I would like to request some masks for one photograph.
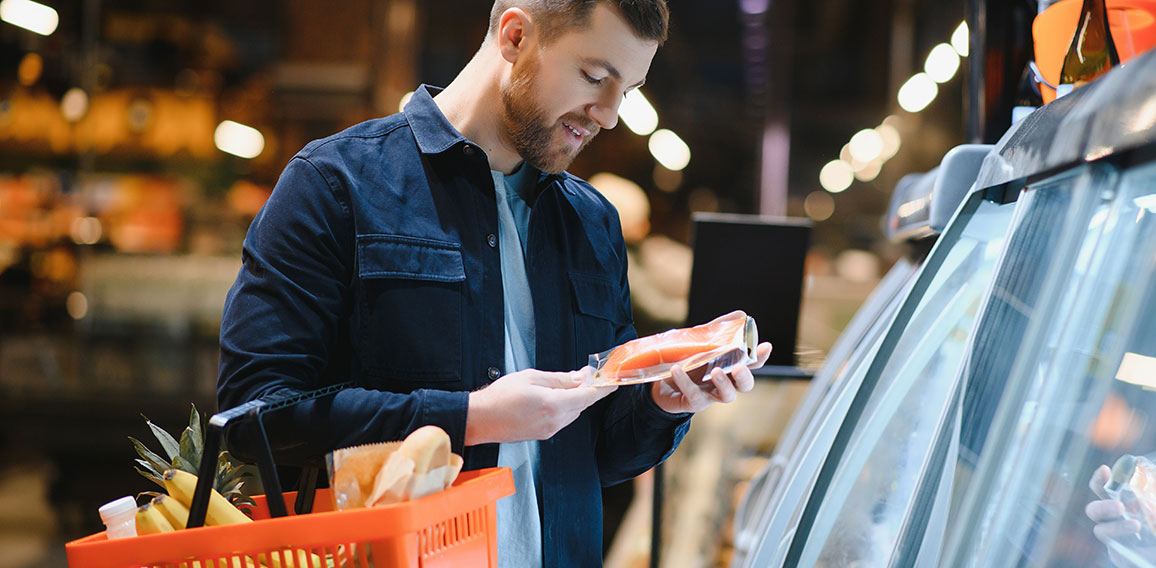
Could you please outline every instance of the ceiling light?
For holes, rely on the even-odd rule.
[[[898,129],[885,121],[885,122],[875,129],[880,136],[882,141],[882,151],[880,157],[886,160],[892,158],[898,151],[901,145],[901,137]]]
[[[0,20],[44,36],[51,35],[57,28],[59,20],[56,10],[48,6],[29,0],[2,0],[0,4]]]
[[[619,116],[629,129],[636,134],[643,136],[647,136],[654,132],[658,124],[658,114],[639,89],[633,89],[626,94],[618,111]]]
[[[248,159],[256,158],[264,149],[264,137],[258,129],[229,120],[220,123],[214,132],[214,140],[217,147],[224,152]]]
[[[868,163],[874,161],[881,155],[883,148],[883,140],[879,133],[873,129],[864,129],[855,134],[851,139],[848,146],[849,152],[854,160],[863,163]]]
[[[808,217],[815,221],[823,221],[831,217],[835,209],[835,204],[833,199],[827,192],[821,191],[814,191],[807,195],[804,201],[804,210]]]
[[[838,193],[843,191],[849,187],[854,180],[854,173],[851,166],[842,160],[833,160],[825,165],[821,170],[819,176],[821,186],[830,193]]]
[[[680,171],[688,165],[691,155],[688,145],[675,133],[665,128],[654,132],[650,137],[648,145],[652,154],[658,162],[668,169],[674,171]]]
[[[955,49],[951,46],[945,43],[940,43],[933,48],[926,59],[924,71],[934,80],[938,83],[944,83],[950,80],[955,74],[959,68],[960,64],[960,59]]]
[[[965,20],[956,28],[951,37],[951,45],[960,57],[967,57],[969,52],[969,29]]]
[[[932,102],[938,93],[938,88],[934,80],[925,73],[917,73],[908,80],[900,89],[897,96],[900,107],[909,112],[915,113],[921,111]]]

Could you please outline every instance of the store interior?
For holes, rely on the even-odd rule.
[[[54,14],[51,30],[0,22],[0,551],[0,567],[65,566],[64,543],[103,529],[96,508],[114,498],[151,489],[134,470],[132,438],[152,440],[145,418],[173,433],[186,424],[190,405],[209,415],[216,409],[217,338],[225,295],[241,263],[241,241],[289,158],[309,141],[398,110],[418,84],[446,85],[470,58],[484,36],[490,3],[461,0],[376,0],[322,1],[42,0]],[[975,3],[892,0],[788,2],[691,0],[671,3],[671,36],[655,57],[641,95],[626,99],[618,128],[603,133],[573,162],[570,172],[589,181],[618,207],[632,252],[631,284],[640,336],[702,321],[689,321],[695,214],[718,213],[792,218],[811,227],[804,269],[794,277],[802,284],[794,345],[786,345],[800,374],[763,377],[750,395],[697,416],[690,435],[665,468],[663,532],[659,540],[664,566],[729,566],[730,524],[747,483],[765,464],[808,384],[852,316],[892,266],[912,253],[912,245],[888,238],[882,223],[893,191],[904,175],[933,169],[948,149],[965,142],[994,142],[1008,128],[1013,97],[988,97],[982,120],[968,110],[977,90],[965,21]],[[643,566],[650,564],[652,474],[607,494],[606,565]],[[988,89],[1006,92],[1022,72],[1035,1],[1001,11],[989,24],[1011,38],[991,45]],[[752,250],[756,262],[774,263],[775,250]]]

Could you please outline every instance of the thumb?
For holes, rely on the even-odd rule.
[[[534,370],[528,370],[530,384],[549,388],[562,389],[569,389],[581,385],[583,376],[582,371],[558,372],[550,372]]]

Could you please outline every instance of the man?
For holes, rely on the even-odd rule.
[[[422,86],[402,113],[364,123],[306,146],[289,164],[245,240],[243,268],[228,296],[222,326],[218,398],[222,409],[279,391],[305,391],[350,380],[354,384],[331,399],[299,405],[290,417],[269,426],[279,462],[299,462],[348,445],[399,439],[427,423],[446,429],[467,470],[502,465],[513,469],[517,493],[499,502],[499,558],[508,566],[587,566],[601,563],[600,487],[633,478],[668,457],[687,430],[691,413],[753,387],[750,371],[745,366],[696,384],[681,370],[669,381],[613,389],[582,386],[586,357],[633,338],[624,246],[618,217],[604,197],[563,170],[600,129],[614,127],[624,92],[641,85],[668,25],[665,0],[498,0],[492,11],[489,32],[479,52],[444,91]],[[769,344],[759,348],[759,365],[769,356]]]

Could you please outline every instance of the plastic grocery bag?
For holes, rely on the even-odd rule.
[[[589,365],[594,368],[593,386],[607,386],[643,383],[670,378],[672,369],[676,364],[694,375],[701,369],[705,378],[715,367],[727,372],[739,364],[751,365],[758,360],[755,353],[758,340],[757,327],[754,320],[741,311],[735,311],[706,324],[688,328],[674,329],[627,342],[615,348],[589,356]]]

